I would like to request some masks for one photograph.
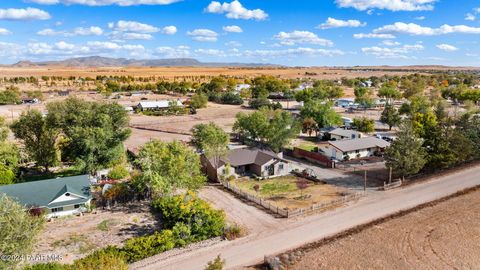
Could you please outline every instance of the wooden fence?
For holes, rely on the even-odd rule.
[[[327,157],[319,153],[308,151],[295,147],[292,154],[295,158],[298,158],[305,159],[311,162],[324,166],[328,168],[333,168],[334,166],[334,162]]]
[[[341,205],[354,200],[358,199],[363,196],[363,193],[359,192],[346,195],[334,200],[327,202],[314,204],[309,207],[291,210],[283,209],[276,206],[261,198],[246,192],[227,182],[222,182],[222,185],[227,189],[245,199],[263,207],[280,216],[286,218],[290,218],[299,216],[307,214],[318,211],[325,210],[329,208]]]

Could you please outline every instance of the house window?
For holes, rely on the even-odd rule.
[[[82,206],[84,205],[81,204],[78,204],[74,205],[74,208],[77,209],[81,207]]]
[[[371,150],[371,148],[367,148],[367,151],[370,152]]]
[[[57,208],[53,208],[52,207],[51,212],[54,213],[58,212],[63,211],[63,207],[59,207]]]
[[[356,150],[355,153],[358,154],[360,153],[360,150]]]
[[[284,165],[283,164],[279,164],[279,170],[283,170],[284,169]]]

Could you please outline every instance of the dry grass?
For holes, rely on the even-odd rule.
[[[314,182],[293,176],[285,176],[266,180],[258,181],[247,178],[233,180],[232,183],[243,190],[251,194],[266,200],[272,204],[276,205],[280,208],[293,210],[294,209],[305,208],[317,203],[324,203],[332,201],[340,197],[345,190],[335,186],[326,184],[315,184]],[[297,186],[296,181],[306,181],[308,185],[307,189],[300,190]],[[259,190],[257,193],[254,188],[255,185],[259,185]]]

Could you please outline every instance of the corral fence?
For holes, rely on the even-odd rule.
[[[235,194],[264,208],[282,217],[286,218],[290,218],[300,216],[314,212],[328,209],[337,206],[342,205],[348,202],[361,198],[364,194],[360,192],[345,195],[337,199],[327,202],[314,204],[309,207],[291,210],[283,209],[261,198],[246,192],[233,185],[228,182],[222,182],[222,185],[227,189]]]
[[[132,128],[143,130],[154,131],[166,133],[182,135],[191,136],[192,134],[192,132],[187,130],[181,129],[171,128],[163,127],[156,125],[151,125],[135,124],[129,126]]]
[[[402,186],[403,183],[401,179],[398,179],[398,180],[391,183],[384,182],[383,188],[382,186],[380,189],[385,191],[388,190],[394,189],[398,187]]]

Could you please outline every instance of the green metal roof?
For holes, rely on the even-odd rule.
[[[65,205],[79,204],[87,202],[91,199],[89,175],[80,175],[82,176],[77,176],[53,179],[0,186],[0,194],[4,194],[16,200],[23,205],[28,206],[35,206],[53,208]],[[61,202],[51,203],[53,201],[67,192],[74,195],[82,197],[78,199]]]

